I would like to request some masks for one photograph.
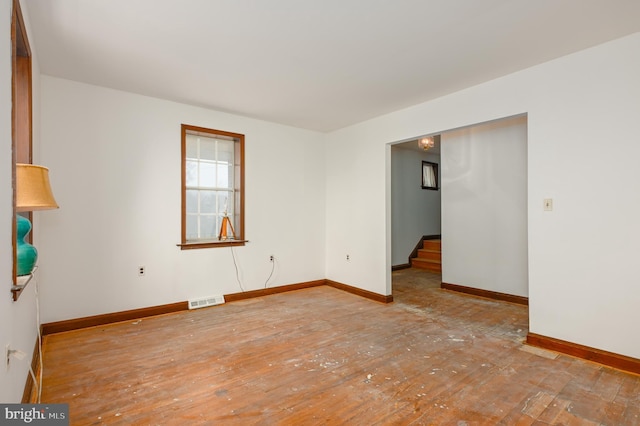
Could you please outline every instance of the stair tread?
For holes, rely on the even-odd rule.
[[[413,258],[412,261],[422,262],[429,263],[434,263],[441,264],[441,260],[430,259],[422,258]]]
[[[437,272],[441,273],[442,269],[442,268],[440,263],[428,262],[412,262],[412,267],[416,267],[415,268],[428,270],[433,272]]]
[[[423,241],[422,245],[424,246],[441,247],[441,240],[423,240]]]

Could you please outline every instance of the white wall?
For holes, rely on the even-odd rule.
[[[42,162],[50,167],[50,180],[60,209],[41,213],[40,263],[43,323],[170,303],[210,295],[240,292],[230,247],[181,251],[176,245],[180,240],[180,123],[245,134],[245,236],[250,242],[234,249],[243,285],[246,291],[263,288],[271,270],[270,255],[276,256],[276,270],[268,286],[286,285],[325,278],[324,261],[324,150],[322,134],[46,76],[42,76]],[[146,277],[137,276],[138,265],[146,266]]]
[[[439,154],[432,154],[405,148],[400,145],[394,145],[391,149],[391,187],[392,243],[392,265],[402,265],[407,263],[409,256],[422,236],[427,235],[439,235],[441,230],[440,190],[425,190],[421,188],[422,161],[440,162]]]
[[[443,133],[441,146],[442,166],[442,260],[443,264],[442,277],[443,282],[522,296],[528,296],[527,243],[527,128],[525,115]]]
[[[378,198],[381,190],[386,188],[390,193],[390,185],[384,173],[386,165],[390,169],[390,146],[376,148],[376,139],[380,141],[380,135],[371,134],[360,126],[355,126],[327,135],[327,153],[337,153],[333,155],[327,155],[326,184],[327,211],[326,273],[328,279],[382,294],[390,294],[385,287],[385,277],[391,278],[391,250],[390,225],[388,230],[389,238],[385,238],[384,229],[385,219],[390,218],[391,208]],[[346,254],[350,254],[350,260],[346,260]]]
[[[536,333],[630,356],[640,358],[640,340],[632,338],[640,321],[640,288],[636,261],[640,255],[640,201],[638,194],[640,148],[637,122],[640,112],[640,35],[636,33],[448,96],[328,134],[327,152],[341,152],[327,159],[327,277],[382,294],[390,294],[390,152],[389,143],[524,113],[528,114],[528,246],[530,331]],[[544,198],[554,198],[554,212],[544,212],[541,205]],[[347,263],[341,256],[350,250],[353,260]]]
[[[36,281],[32,282],[22,293],[17,302],[12,302],[10,289],[12,282],[13,267],[12,248],[12,170],[11,131],[12,127],[11,116],[12,103],[11,92],[11,46],[10,37],[12,0],[0,0],[0,135],[0,158],[4,160],[0,162],[0,243],[2,256],[0,256],[0,285],[5,289],[0,298],[0,347],[4,357],[5,345],[9,344],[14,349],[19,349],[27,354],[23,361],[12,357],[8,371],[4,366],[0,367],[0,402],[16,403],[21,401],[36,340],[37,327],[36,322],[35,287]],[[32,47],[33,86],[34,99],[38,99],[39,78],[36,50]],[[34,146],[38,146],[38,109],[34,108],[33,140]],[[29,19],[26,8],[22,5],[23,18],[27,29],[27,35],[31,34]],[[34,221],[37,227],[37,213]]]

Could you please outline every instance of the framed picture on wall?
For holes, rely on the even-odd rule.
[[[438,164],[433,162],[426,161],[422,161],[422,189],[434,190],[438,190]]]

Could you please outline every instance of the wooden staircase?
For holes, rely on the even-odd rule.
[[[411,266],[416,268],[423,269],[438,273],[442,273],[441,262],[441,239],[425,239],[423,242],[423,247],[417,250],[417,257],[411,258]]]

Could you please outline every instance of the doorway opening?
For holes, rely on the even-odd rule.
[[[403,267],[410,266],[409,255],[422,235],[441,235],[441,283],[447,285],[515,296],[524,299],[528,297],[527,170],[527,115],[516,116],[446,131],[440,133],[437,162],[439,175],[437,192],[420,189],[421,167],[424,153],[419,152],[416,138],[391,145],[390,151],[391,161],[389,201],[391,214],[390,227],[391,263],[394,274],[407,276],[409,271],[402,273]],[[420,191],[437,194],[437,207],[420,205]],[[415,222],[427,223],[426,217],[439,227],[427,228],[423,231],[411,230]],[[406,166],[412,162],[419,171],[414,174],[416,181],[413,189],[407,175],[412,175]],[[410,279],[419,290],[419,271],[412,271]],[[437,278],[424,276],[426,287],[432,287]],[[395,298],[397,291],[390,276],[390,289]]]

